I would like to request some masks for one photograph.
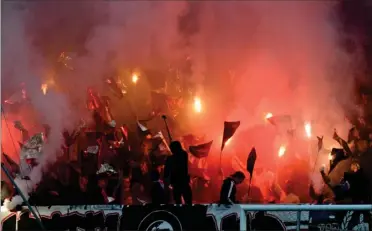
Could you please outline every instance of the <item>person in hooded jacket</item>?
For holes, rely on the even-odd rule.
[[[182,197],[186,205],[187,204],[192,204],[192,193],[190,185],[190,178],[188,170],[188,154],[182,147],[181,143],[178,141],[173,141],[170,145],[170,150],[171,148],[172,155],[167,158],[164,173],[164,177],[172,187],[173,189],[173,198],[176,204],[182,204]]]
[[[344,173],[344,178],[349,184],[349,194],[352,200],[352,203],[357,204],[361,204],[370,203],[369,187],[370,182],[369,181],[369,180],[364,173],[363,169],[362,169],[357,161],[353,161],[352,165],[351,163],[350,171]]]
[[[237,203],[236,198],[236,185],[240,184],[244,181],[245,177],[244,173],[240,171],[238,171],[236,172],[224,180],[221,188],[220,195],[220,204],[225,204],[229,205]]]

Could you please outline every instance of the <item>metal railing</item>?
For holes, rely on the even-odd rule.
[[[299,231],[301,226],[301,212],[304,211],[372,211],[372,204],[358,205],[319,205],[303,204],[299,205],[287,204],[270,204],[266,205],[258,204],[243,204],[239,206],[241,206],[240,222],[240,231],[244,231],[247,230],[247,225],[246,212],[251,211],[297,211],[296,230]]]

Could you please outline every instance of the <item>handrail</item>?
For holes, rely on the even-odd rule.
[[[247,211],[297,211],[297,221],[296,230],[299,231],[300,227],[301,211],[326,211],[324,210],[333,211],[350,211],[354,210],[358,211],[364,210],[364,211],[368,210],[372,211],[372,204],[359,204],[351,205],[353,204],[345,205],[324,205],[302,204],[295,205],[293,204],[268,204],[264,205],[260,204],[241,204],[240,225],[240,230],[246,230],[247,221],[245,217]]]
[[[297,205],[291,204],[264,204],[266,205],[258,204],[240,204],[241,208],[246,211],[319,211],[324,210],[337,211],[358,210],[371,210],[372,212],[372,204],[361,204],[351,205],[353,204],[343,205],[338,204],[336,205],[333,204],[329,205],[323,205],[301,204]]]

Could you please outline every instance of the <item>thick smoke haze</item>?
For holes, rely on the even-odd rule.
[[[286,2],[275,3],[261,2],[246,2],[232,3],[222,2],[205,4],[201,19],[200,33],[195,36],[195,56],[202,57],[203,62],[196,62],[194,66],[203,65],[196,68],[201,73],[208,73],[206,88],[213,82],[217,82],[215,88],[221,88],[229,82],[228,71],[234,69],[238,71],[228,94],[224,95],[217,91],[221,98],[229,99],[234,105],[223,103],[218,107],[223,111],[235,111],[226,115],[232,119],[242,119],[243,126],[253,125],[262,120],[263,115],[268,112],[276,114],[290,114],[301,120],[315,121],[323,126],[331,133],[335,125],[344,124],[344,107],[350,108],[353,99],[352,95],[353,79],[355,72],[354,57],[347,54],[341,46],[340,33],[334,3],[326,2],[298,2],[294,1]]]
[[[2,92],[12,91],[23,82],[40,121],[51,126],[51,133],[46,151],[46,162],[55,160],[55,154],[62,142],[60,131],[71,126],[83,116],[80,112],[70,110],[72,101],[84,106],[87,87],[102,88],[104,76],[116,69],[122,71],[128,68],[139,68],[166,69],[171,64],[176,65],[183,62],[188,55],[192,63],[192,81],[198,85],[197,93],[203,100],[205,113],[199,117],[190,112],[189,119],[193,121],[190,132],[206,134],[208,138],[215,139],[218,146],[224,120],[242,120],[241,133],[257,126],[265,125],[264,117],[266,113],[293,115],[295,128],[302,134],[304,121],[311,121],[314,135],[323,135],[331,137],[334,127],[344,136],[349,126],[344,120],[345,110],[353,110],[353,80],[360,66],[358,53],[347,53],[342,46],[343,34],[336,8],[336,2],[316,1],[291,1],[199,2],[93,1],[63,1],[50,3],[45,2],[3,3],[2,14]],[[46,98],[40,90],[40,86],[56,68],[56,62],[61,52],[75,53],[71,63],[75,71],[62,70],[57,76],[59,85],[64,91],[50,90]],[[262,140],[259,145],[246,138],[237,147],[260,145],[270,146],[274,153],[281,143]],[[144,85],[138,90],[137,97],[148,94],[149,84],[144,81]],[[266,131],[262,131],[262,137],[266,136]]]

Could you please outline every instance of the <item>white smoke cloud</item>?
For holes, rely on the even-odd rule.
[[[71,127],[74,122],[74,117],[70,110],[68,102],[68,97],[52,90],[48,92],[47,96],[43,95],[40,87],[42,82],[41,77],[44,73],[46,69],[45,60],[38,52],[33,49],[26,33],[25,23],[25,11],[22,11],[13,3],[8,2],[3,4],[3,22],[6,26],[3,28],[2,53],[2,70],[4,74],[2,77],[2,91],[6,91],[13,87],[18,86],[22,83],[24,83],[27,95],[38,117],[40,124],[46,124],[50,126],[50,133],[47,142],[43,148],[43,156],[38,160],[39,165],[31,170],[29,176],[31,180],[27,182],[23,180],[18,179],[15,181],[28,200],[28,194],[41,179],[47,164],[55,162],[60,151],[63,142],[62,131]],[[20,201],[18,196],[13,198],[9,205],[12,207],[18,204]]]

